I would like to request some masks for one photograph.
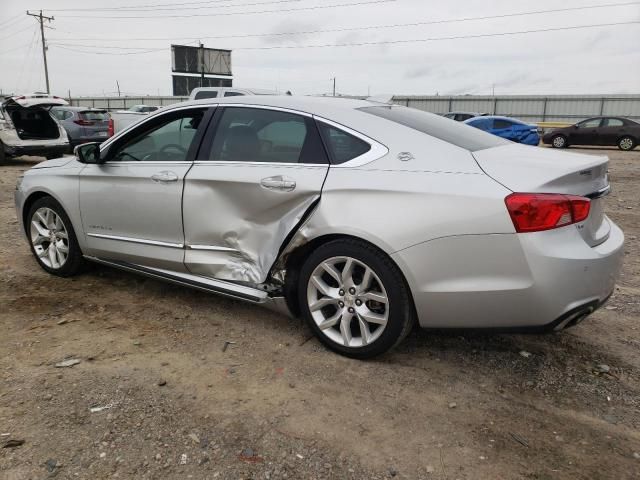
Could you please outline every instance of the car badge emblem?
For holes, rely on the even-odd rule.
[[[409,152],[402,152],[398,154],[397,158],[401,161],[409,161],[414,159],[414,156]]]

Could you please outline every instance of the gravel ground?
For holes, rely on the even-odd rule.
[[[610,304],[577,327],[559,334],[530,336],[415,331],[398,349],[374,361],[362,362],[346,359],[324,349],[299,322],[256,307],[97,266],[78,278],[64,279],[49,276],[38,267],[20,233],[12,204],[15,178],[39,159],[14,160],[0,168],[0,428],[0,447],[13,439],[25,443],[0,449],[0,478],[10,480],[57,478],[107,479],[384,479],[636,479],[640,477],[640,262],[637,236],[640,229],[640,151],[625,153],[610,148],[612,192],[607,201],[607,212],[627,234],[625,270]],[[59,361],[78,359],[74,366],[55,368]]]

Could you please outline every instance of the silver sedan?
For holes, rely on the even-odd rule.
[[[375,356],[398,344],[417,321],[424,328],[491,328],[540,331],[561,329],[579,322],[604,303],[612,291],[622,263],[623,233],[603,212],[603,198],[609,190],[606,157],[573,154],[514,144],[455,121],[412,109],[357,100],[259,96],[190,102],[166,107],[101,144],[78,146],[76,156],[44,162],[27,171],[16,187],[16,210],[37,262],[47,272],[61,276],[75,275],[90,261],[275,308],[303,317],[323,344],[344,355],[360,358]]]

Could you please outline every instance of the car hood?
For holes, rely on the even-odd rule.
[[[75,159],[73,156],[65,156],[60,158],[48,160],[37,164],[31,169],[39,169],[48,168],[61,167],[66,165]]]

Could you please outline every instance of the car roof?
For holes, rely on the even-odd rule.
[[[162,109],[163,112],[177,108],[183,108],[189,106],[206,106],[232,104],[263,106],[287,109],[298,111],[305,113],[328,117],[339,116],[341,112],[366,107],[388,105],[366,100],[349,99],[333,97],[291,96],[275,95],[250,95],[242,96],[193,100],[171,105]]]

